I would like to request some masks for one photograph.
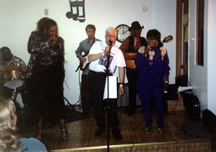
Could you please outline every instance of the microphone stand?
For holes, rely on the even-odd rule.
[[[107,102],[106,106],[107,112],[107,152],[109,152],[109,111],[110,113],[109,108],[110,108],[109,105],[109,68],[110,54],[112,45],[112,41],[108,41],[110,42],[108,43],[110,47],[109,50],[107,60],[106,70],[105,70],[107,82],[107,98],[106,102]]]

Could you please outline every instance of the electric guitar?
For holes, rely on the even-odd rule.
[[[86,68],[90,63],[88,60],[89,52],[89,50],[85,55],[81,56],[87,60],[84,62],[80,61],[79,67],[81,70],[85,70]]]
[[[89,52],[89,50],[85,55],[81,56],[83,57],[87,60],[84,62],[80,61],[80,63],[75,72],[77,72],[80,68],[82,71],[86,69],[86,68],[90,63],[88,60]]]
[[[136,67],[134,60],[130,59],[126,59],[125,62],[126,60],[126,67],[130,69],[135,69]],[[167,43],[171,41],[172,41],[173,37],[170,35],[166,37],[165,37],[161,43],[164,44],[162,43]],[[126,54],[133,58],[135,58],[137,54],[137,52],[135,53],[130,52],[126,53]]]

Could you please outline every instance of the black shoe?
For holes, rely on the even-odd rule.
[[[95,136],[98,137],[102,135],[105,130],[106,129],[102,128],[99,127],[95,133]]]
[[[152,131],[152,125],[151,124],[147,124],[145,127],[145,129],[148,133],[151,129]]]
[[[158,127],[158,133],[162,134],[163,132],[163,126],[159,126],[161,127]]]
[[[136,111],[137,110],[128,110],[127,113],[128,116],[134,115]]]
[[[117,140],[122,140],[123,137],[122,136],[120,133],[113,133],[114,138]]]

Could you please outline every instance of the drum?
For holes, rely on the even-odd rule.
[[[3,86],[7,87],[11,89],[16,89],[18,87],[22,86],[24,82],[25,81],[21,80],[21,75],[20,71],[16,70],[13,70],[9,71],[4,71],[2,74],[1,79],[3,80],[4,84]]]

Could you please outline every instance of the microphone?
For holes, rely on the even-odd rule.
[[[54,41],[54,39],[51,39],[51,41],[49,43],[50,46]]]
[[[110,46],[112,45],[112,41],[110,39],[108,42],[109,47]]]
[[[145,49],[144,54],[144,58],[146,58],[148,53],[147,49],[150,49],[150,46],[148,44],[147,47]]]

